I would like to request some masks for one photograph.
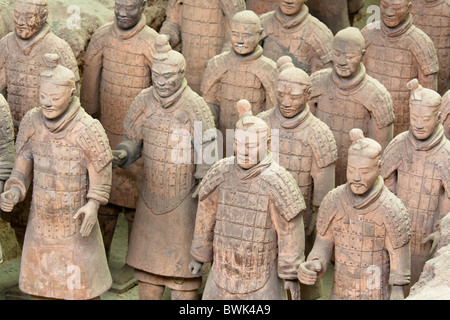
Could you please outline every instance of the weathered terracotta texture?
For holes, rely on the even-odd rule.
[[[402,1],[398,5],[398,1],[390,0],[383,0],[380,6],[381,20],[370,24],[363,28],[362,32],[366,42],[366,52],[363,62],[367,70],[367,73],[382,83],[390,93],[394,102],[395,119],[394,124],[394,136],[409,129],[409,92],[406,85],[410,80],[417,78],[424,87],[437,90],[437,74],[439,67],[437,53],[432,41],[425,33],[414,25],[414,20],[410,12],[409,1]]]
[[[246,8],[253,11],[258,15],[266,13],[275,10],[279,2],[279,0],[246,0]]]
[[[291,8],[292,4],[286,4],[281,0],[279,5],[275,10],[261,16],[261,22],[264,29],[263,42],[264,55],[269,58],[275,61],[282,56],[288,55],[292,58],[295,66],[302,69],[309,74],[324,68],[332,67],[332,49],[333,35],[327,26],[311,15],[307,6],[301,4],[305,1],[299,1],[295,10]]]
[[[306,209],[303,216],[305,228],[305,256],[309,253],[312,248],[316,234],[315,225],[318,209],[325,195],[335,187],[335,165],[338,156],[336,142],[330,129],[310,112],[307,102],[311,91],[311,81],[309,77],[303,70],[296,68],[289,57],[285,56],[278,60],[280,72],[277,85],[277,107],[257,115],[268,124],[271,130],[272,152],[275,160],[293,176],[303,195],[306,205]],[[321,297],[321,286],[318,285],[314,288],[307,286],[301,288],[302,299],[312,300]]]
[[[201,284],[201,277],[190,275],[188,267],[191,257],[189,253],[194,230],[197,199],[193,196],[197,186],[197,180],[202,179],[214,161],[208,164],[204,159],[208,149],[215,155],[216,143],[213,117],[205,101],[189,87],[184,77],[186,62],[181,54],[171,49],[166,36],[160,35],[155,42],[156,51],[152,68],[153,86],[142,91],[132,103],[124,122],[124,139],[116,148],[115,154],[123,154],[122,158],[118,156],[115,162],[125,169],[142,156],[144,162],[144,175],[129,244],[126,262],[136,269],[135,276],[138,280],[140,299],[161,299],[165,286],[171,288],[172,298],[194,299]]]
[[[438,93],[443,94],[450,89],[450,0],[412,0],[412,11],[414,25],[426,33],[432,40],[436,49],[439,62],[438,83]]]
[[[191,253],[194,258],[190,266],[190,271],[196,274],[203,263],[213,262],[207,281],[202,298],[206,300],[237,299],[286,299],[286,292],[283,287],[283,280],[293,299],[298,299],[299,291],[296,277],[298,266],[304,259],[304,228],[302,214],[305,209],[304,200],[295,180],[291,174],[274,161],[268,147],[270,140],[270,130],[264,121],[252,115],[250,102],[241,102],[237,105],[246,105],[240,112],[240,119],[236,125],[235,155],[218,161],[209,171],[200,184],[198,209],[196,218],[194,238],[192,242]]]
[[[275,62],[263,55],[263,50],[259,44],[263,30],[257,15],[251,11],[246,10],[238,13],[233,17],[231,27],[232,34],[231,39],[232,49],[214,57],[208,63],[201,86],[202,95],[212,110],[218,129],[222,132],[225,157],[232,155],[231,147],[233,142],[232,135],[227,135],[226,130],[234,130],[238,117],[235,105],[237,101],[245,97],[252,105],[252,112],[256,114],[275,107],[276,103],[276,96],[275,89],[278,72]]]
[[[441,109],[441,114],[440,119],[442,124],[444,128],[444,133],[448,140],[449,138],[450,140],[450,90],[446,92],[442,98]]]
[[[316,72],[311,76],[312,84],[311,100],[309,104],[314,115],[329,126],[334,135],[338,149],[338,160],[336,166],[336,186],[346,183],[346,174],[348,149],[351,144],[349,133],[352,128],[358,128],[363,130],[364,135],[377,141],[384,149],[392,139],[393,133],[394,112],[392,99],[387,89],[375,79],[368,75],[362,61],[364,49],[364,40],[359,30],[352,27],[339,31],[333,42],[333,57],[334,67]]]
[[[15,151],[14,146],[14,129],[10,109],[8,104],[5,98],[0,93],[0,191],[2,194],[5,181],[9,178],[14,164]]]
[[[407,210],[400,200],[386,188],[380,175],[381,146],[375,141],[364,137],[361,129],[353,129],[350,133],[353,142],[349,149],[347,174],[349,182],[332,190],[323,200],[319,210],[317,225],[318,234],[314,246],[305,263],[300,266],[299,279],[302,283],[311,284],[324,275],[334,253],[334,281],[330,299],[357,300],[404,299],[403,286],[409,283],[410,269],[410,249],[411,227]]]
[[[411,220],[413,233],[411,241],[412,263],[411,285],[416,282],[426,261],[430,258],[432,244],[437,241],[436,233],[439,222],[450,210],[450,142],[444,135],[444,130],[438,119],[441,98],[439,94],[431,90],[422,88],[414,79],[408,85],[411,90],[410,106],[411,110],[411,125],[410,130],[401,134],[392,140],[383,155],[382,175],[385,179],[386,186],[400,198],[408,209]]]
[[[229,50],[229,35],[231,18],[236,13],[245,9],[245,0],[224,0],[212,1],[190,0],[169,0],[166,12],[167,17],[160,30],[160,34],[164,34],[170,36],[170,44],[174,48],[181,43],[181,52],[187,61],[186,78],[189,85],[195,92],[200,93],[200,87],[207,61],[226,49]]]
[[[16,155],[14,167],[10,177],[5,184],[5,191],[1,196],[1,209],[9,213],[18,202],[24,200],[31,180],[33,181],[33,198],[23,247],[19,283],[19,287],[22,291],[31,295],[59,299],[91,299],[99,296],[111,287],[111,279],[97,218],[98,206],[107,204],[111,185],[111,165],[112,155],[105,132],[100,123],[89,116],[81,106],[79,100],[75,95],[75,85],[76,77],[72,71],[60,65],[58,54],[48,54],[43,57],[48,66],[40,75],[40,106],[28,111],[21,123],[16,143]]]

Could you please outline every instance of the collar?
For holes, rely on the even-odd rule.
[[[125,40],[129,39],[133,37],[141,31],[146,25],[146,17],[142,14],[141,17],[139,21],[133,28],[126,30],[124,30],[118,27],[116,20],[113,24],[113,32],[116,37],[120,40]]]
[[[277,121],[281,126],[282,128],[287,129],[293,129],[297,128],[306,121],[310,116],[311,114],[308,103],[306,105],[302,111],[298,114],[292,118],[287,118],[283,116],[279,108],[280,107],[276,107],[274,111],[274,115]]]
[[[413,24],[412,14],[410,13],[407,17],[404,22],[403,22],[398,26],[393,28],[389,27],[384,24],[383,20],[380,21],[381,28],[384,33],[385,34],[389,37],[398,37],[402,35],[408,31]]]
[[[353,77],[348,79],[340,77],[336,72],[334,68],[333,69],[331,73],[331,77],[334,84],[340,89],[346,91],[350,91],[355,89],[359,87],[366,77],[366,70],[365,66],[361,63],[357,74]]]
[[[349,198],[352,205],[355,209],[361,210],[366,208],[377,200],[380,196],[383,190],[384,184],[384,179],[379,175],[374,184],[370,190],[363,195],[356,195],[352,192],[349,184],[347,182],[347,193]]]
[[[153,96],[156,101],[157,101],[158,105],[162,107],[163,109],[167,109],[174,105],[181,97],[184,91],[186,90],[187,86],[187,80],[183,79],[180,87],[175,93],[170,96],[166,98],[162,97],[159,96],[157,92],[153,87],[152,90]]]
[[[41,29],[41,30],[30,39],[26,40],[24,40],[19,37],[14,33],[16,42],[19,47],[24,53],[25,55],[29,55],[30,53],[36,45],[40,43],[42,39],[50,33],[50,27],[49,25],[46,21]]]
[[[237,163],[235,157],[235,171],[237,175],[240,180],[247,181],[252,179],[258,176],[271,166],[273,159],[272,153],[269,150],[268,153],[266,157],[261,161],[253,167],[247,170],[240,167]]]
[[[309,8],[305,5],[303,5],[300,11],[295,16],[291,17],[286,16],[281,10],[279,5],[275,11],[275,16],[281,25],[283,29],[290,29],[295,27],[303,23],[308,16],[309,14]]]
[[[430,137],[423,141],[422,140],[418,140],[414,135],[411,128],[409,129],[408,136],[408,140],[411,144],[413,147],[415,151],[429,151],[433,149],[441,143],[445,136],[444,135],[444,129],[442,125],[443,124],[439,124],[434,131],[430,136]]]
[[[68,109],[60,116],[56,119],[48,119],[41,113],[42,118],[45,126],[51,133],[56,134],[61,133],[65,133],[66,129],[81,109],[81,105],[78,97],[75,96],[72,101],[69,105]]]
[[[235,59],[239,59],[240,63],[241,62],[253,61],[259,59],[263,54],[263,49],[259,44],[254,51],[254,52],[244,56],[239,54],[233,49],[231,49],[232,57]]]

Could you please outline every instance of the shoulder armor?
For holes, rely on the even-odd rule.
[[[20,122],[19,129],[17,136],[15,147],[16,155],[19,155],[24,146],[30,139],[36,131],[35,122],[39,121],[40,115],[40,107],[35,107],[27,112]]]
[[[151,91],[153,87],[151,87],[141,91],[136,97],[131,104],[129,109],[124,119],[124,132],[125,136],[126,136],[132,140],[137,140],[136,133],[136,124],[139,118],[145,113],[150,113],[151,111],[146,109],[146,101],[148,96],[152,94]]]
[[[440,158],[442,159],[439,163],[438,165],[438,169],[441,175],[442,182],[446,193],[447,197],[450,198],[450,140],[449,140],[444,137],[445,141],[446,141],[444,147],[440,150],[441,154]]]
[[[74,72],[77,83],[80,79],[80,76],[78,67],[78,63],[76,59],[73,51],[69,44],[63,39],[59,37],[52,33],[49,34],[54,38],[51,39],[52,47],[48,49],[50,52],[54,52],[58,54],[60,58],[61,65],[62,65]]]
[[[393,123],[395,118],[394,111],[394,105],[393,100],[391,95],[385,87],[379,81],[372,77],[367,74],[366,73],[366,77],[364,94],[361,98],[361,103],[367,106],[367,107],[372,114],[375,120],[376,124],[378,128],[383,128]]]
[[[384,201],[382,202],[381,209],[384,214],[384,221],[387,232],[390,235],[392,243],[395,249],[402,247],[410,241],[412,233],[410,218],[408,211],[404,205],[403,202],[384,186],[383,191],[385,194]]]
[[[378,33],[381,32],[381,28],[380,21],[376,21],[374,22],[369,24],[362,28],[361,32],[365,40],[365,44],[366,48],[371,44],[373,38],[376,38]]]
[[[337,215],[338,211],[336,204],[340,199],[340,197],[345,190],[346,185],[342,185],[332,190],[326,195],[322,201],[318,212],[316,226],[318,233],[323,236],[326,232],[333,219]]]
[[[209,169],[205,176],[202,180],[199,187],[199,200],[202,201],[221,184],[224,182],[224,175],[230,171],[230,167],[234,164],[234,157],[228,157],[230,158],[225,158],[218,161]]]
[[[274,161],[269,168],[261,174],[261,178],[271,186],[270,192],[273,198],[272,198],[280,214],[286,221],[290,221],[307,208],[302,194],[293,176],[284,168],[275,162]]]
[[[203,78],[201,82],[201,90],[202,96],[208,93],[217,81],[229,68],[229,64],[228,60],[230,52],[227,51],[215,56],[209,60],[208,60],[206,68],[204,72]]]
[[[0,128],[1,132],[0,137],[0,145],[3,145],[14,140],[14,129],[10,110],[9,106],[5,98],[0,93]]]
[[[439,71],[439,65],[438,61],[437,52],[433,43],[430,37],[417,27],[413,25],[410,30],[408,40],[411,46],[411,50],[413,54],[417,60],[422,71],[425,75],[429,75],[435,73]]]
[[[338,154],[336,142],[333,134],[327,125],[311,114],[312,117],[314,117],[312,122],[310,126],[308,137],[308,141],[313,151],[314,157],[317,163],[319,168],[324,168],[336,162],[338,158]]]
[[[332,61],[332,43],[334,39],[334,36],[331,30],[322,22],[312,15],[308,15],[307,22],[309,25],[310,35],[309,40],[310,44],[323,62],[327,62]]]
[[[246,4],[244,0],[220,0],[221,4],[222,4],[224,13],[227,18],[228,16],[228,20],[231,21],[232,17],[237,13],[246,9]]]
[[[82,131],[76,139],[77,143],[84,151],[86,155],[93,165],[96,172],[100,171],[112,161],[112,153],[106,133],[100,122],[96,119],[94,119],[86,113],[81,117],[80,122],[84,124]]]
[[[406,151],[405,139],[407,138],[408,131],[407,131],[400,134],[393,139],[388,145],[384,151],[382,155],[382,159],[381,176],[385,179],[390,176],[390,174],[398,168],[402,163],[404,161],[403,156],[405,155]]]
[[[275,62],[268,58],[263,55],[260,59],[256,60],[252,65],[249,70],[254,73],[261,82],[265,90],[266,98],[266,110],[273,108],[277,105],[276,90],[277,81],[279,74],[279,72]]]
[[[310,99],[316,98],[327,92],[329,89],[328,84],[332,70],[331,68],[326,68],[328,69],[324,69],[314,72],[311,76],[312,88],[311,95]]]
[[[268,110],[261,112],[256,116],[260,118],[263,120],[270,126],[270,118],[274,109],[269,109],[271,110]]]

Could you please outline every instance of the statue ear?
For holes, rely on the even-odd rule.
[[[141,14],[142,14],[147,6],[147,0],[143,0],[142,2],[141,9],[140,7]]]
[[[45,9],[41,12],[41,20],[42,24],[45,23],[48,17],[48,11],[49,10]]]

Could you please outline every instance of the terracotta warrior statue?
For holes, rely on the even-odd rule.
[[[336,143],[330,129],[310,112],[307,102],[311,92],[311,81],[309,77],[303,70],[296,68],[289,57],[285,56],[278,60],[280,72],[277,85],[277,107],[257,115],[269,125],[272,135],[272,145],[271,150],[279,164],[292,174],[303,195],[306,205],[306,210],[303,215],[305,230],[305,256],[309,253],[313,246],[316,232],[315,227],[318,209],[325,195],[335,187],[335,165],[338,156]],[[319,281],[316,286],[301,286],[301,299],[306,300],[318,299],[321,295],[321,286]]]
[[[178,52],[171,49],[166,36],[162,35],[156,39],[152,74],[153,86],[142,91],[133,102],[124,121],[124,140],[114,149],[115,164],[125,169],[142,156],[144,160],[144,176],[134,222],[131,233],[126,261],[131,266],[135,268],[135,276],[138,281],[139,299],[162,299],[165,286],[171,289],[172,299],[196,299],[198,290],[203,282],[201,276],[189,274],[188,266],[191,260],[190,245],[193,236],[197,202],[196,194],[197,182],[203,178],[210,167],[216,160],[216,134],[213,117],[205,101],[188,86],[185,78],[186,64],[184,57]]]
[[[412,0],[412,6],[411,11],[415,25],[429,36],[433,42],[436,50],[439,62],[438,83],[438,93],[443,94],[450,89],[450,0]]]
[[[146,19],[143,12],[147,4],[147,0],[115,0],[115,21],[105,25],[95,32],[90,41],[85,57],[85,61],[81,92],[81,101],[83,106],[89,114],[98,117],[107,133],[112,150],[121,142],[124,131],[123,122],[133,100],[142,90],[151,86],[151,70],[154,52],[154,43],[158,33],[146,25]],[[143,162],[139,161],[126,171],[120,168],[113,170],[112,187],[109,204],[100,208],[99,213],[99,220],[102,231],[106,251],[109,258],[111,245],[119,213],[123,210],[128,221],[130,233],[139,194],[139,180],[143,173]],[[124,287],[134,272],[131,268],[124,267],[118,274],[113,273],[114,286]]]
[[[10,109],[8,104],[5,98],[0,93],[0,193],[3,193],[5,181],[9,178],[14,164],[15,153],[14,142],[14,129]]]
[[[79,87],[79,74],[77,62],[73,52],[67,42],[57,36],[50,30],[50,26],[47,22],[48,6],[47,0],[14,0],[14,23],[15,31],[10,33],[0,40],[0,92],[7,100],[10,107],[16,136],[21,121],[26,112],[35,107],[39,106],[39,75],[46,68],[43,56],[49,52],[58,54],[61,60],[61,64],[74,72],[77,85]],[[23,245],[23,238],[27,222],[31,199],[31,191],[28,197],[14,209],[14,214],[6,216],[2,214],[2,218],[9,221],[16,234],[19,244]]]
[[[205,287],[202,298],[206,300],[260,300],[264,299],[279,300],[286,298],[286,290],[293,300],[300,299],[299,284],[296,276],[298,267],[304,260],[304,234],[303,213],[306,207],[300,190],[291,174],[273,160],[270,150],[270,129],[263,120],[252,115],[252,105],[246,100],[241,100],[236,104],[240,119],[237,121],[234,147],[235,155],[218,161],[209,171],[200,184],[198,209],[196,218],[194,238],[192,242],[191,253],[194,258],[189,267],[193,275],[198,275],[203,263],[213,262]]]
[[[334,253],[334,281],[330,300],[399,300],[404,298],[404,286],[410,282],[410,248],[411,226],[407,210],[401,201],[386,187],[380,174],[382,149],[379,143],[369,138],[365,138],[361,129],[352,129],[350,133],[352,143],[348,151],[347,183],[336,188],[326,195],[320,206],[317,223],[317,236],[313,249],[299,269],[299,281],[310,286],[319,278],[324,275]]]
[[[448,140],[449,138],[450,140],[450,90],[446,92],[442,98],[441,109],[440,121],[444,128],[444,133]]]
[[[71,70],[60,65],[58,54],[47,54],[43,56],[47,67],[40,75],[40,106],[28,111],[21,123],[16,143],[16,155],[14,167],[10,177],[5,184],[5,192],[1,194],[1,209],[9,213],[17,203],[24,200],[29,184],[33,181],[33,193],[30,215],[25,235],[21,261],[19,284],[20,290],[38,298],[46,298],[76,300],[95,299],[109,289],[112,281],[107,262],[97,217],[98,207],[108,202],[111,184],[111,166],[112,156],[106,134],[100,123],[85,112],[76,96],[76,77]]]
[[[235,105],[242,97],[247,97],[252,106],[252,110],[255,115],[276,106],[276,95],[275,90],[278,73],[276,63],[263,55],[263,48],[259,45],[263,30],[258,16],[252,11],[246,10],[233,15],[231,26],[231,36],[232,50],[223,53],[212,58],[208,63],[201,86],[202,95],[211,108],[218,128],[222,134],[225,156],[232,156],[233,134],[227,134],[227,130],[234,132],[235,125],[239,118],[236,110]]]
[[[392,139],[394,115],[392,98],[384,86],[367,74],[362,61],[364,54],[364,40],[358,28],[350,27],[337,32],[333,44],[333,59],[334,67],[316,72],[311,76],[312,84],[311,100],[309,103],[312,113],[329,126],[334,135],[338,149],[338,160],[336,166],[336,186],[346,183],[346,174],[348,149],[351,144],[349,132],[352,128],[359,128],[363,131],[364,135],[377,141],[384,149]]]
[[[365,40],[366,52],[363,62],[367,70],[367,73],[382,83],[390,93],[394,102],[395,119],[394,124],[394,136],[409,129],[409,93],[406,84],[416,77],[424,87],[437,90],[437,74],[439,66],[436,50],[430,37],[413,24],[414,19],[411,14],[411,0],[380,0],[381,20],[366,26],[362,31]]]
[[[410,100],[411,120],[410,129],[393,139],[383,154],[383,162],[382,173],[386,186],[402,200],[408,210],[412,225],[411,254],[412,263],[411,276],[411,286],[417,281],[426,261],[430,258],[439,242],[439,235],[438,226],[440,221],[450,210],[450,142],[444,135],[444,130],[439,121],[439,114],[441,102],[441,97],[437,92],[422,87],[416,79],[408,83],[408,87],[411,92]]]
[[[294,0],[290,1],[280,0],[277,9],[261,16],[261,22],[264,29],[263,41],[264,55],[269,58],[275,61],[282,56],[286,55],[291,57],[296,67],[303,69],[306,73],[310,74],[321,69],[332,67],[332,50],[333,34],[326,26],[316,18],[309,14],[309,10],[304,0]]]
[[[166,12],[166,18],[160,30],[160,34],[169,35],[171,47],[174,48],[181,44],[181,52],[185,58],[187,63],[186,70],[186,78],[190,87],[196,92],[200,94],[200,87],[207,61],[225,50],[230,50],[229,35],[231,19],[233,15],[240,11],[245,10],[245,0],[220,0],[210,1],[188,0],[169,0]]]

